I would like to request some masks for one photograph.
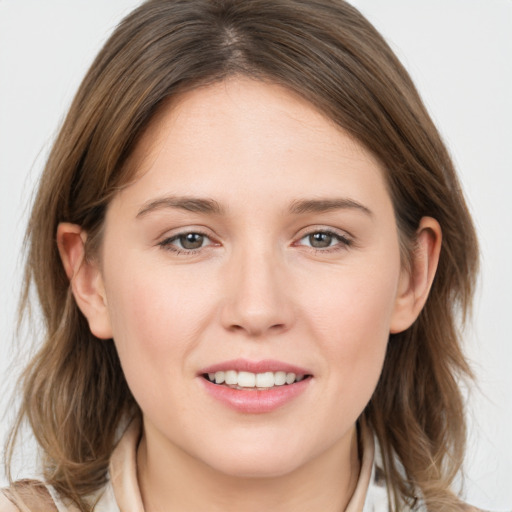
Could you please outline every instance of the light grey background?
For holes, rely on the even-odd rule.
[[[512,0],[353,0],[355,4],[383,33],[411,73],[455,160],[478,228],[482,249],[483,269],[476,303],[474,324],[467,337],[467,352],[478,378],[478,387],[470,391],[468,417],[470,429],[466,466],[466,496],[471,503],[498,511],[512,509],[512,343],[508,322],[512,314],[512,198]],[[7,398],[14,386],[14,377],[21,363],[19,358],[12,359],[12,343],[21,275],[20,251],[30,198],[56,131],[79,83],[91,61],[118,21],[140,1],[134,0],[0,0],[0,404],[0,412],[7,411],[0,424],[0,442],[5,438],[12,412],[7,405]],[[27,442],[28,460],[34,448]],[[0,484],[6,482],[0,473]]]

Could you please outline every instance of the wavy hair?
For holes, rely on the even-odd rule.
[[[409,76],[382,36],[354,7],[341,0],[148,0],[123,20],[95,59],[80,87],[55,142],[40,181],[27,232],[27,256],[23,305],[28,306],[29,289],[35,285],[44,320],[44,340],[22,377],[23,396],[18,418],[8,443],[8,467],[21,423],[27,419],[42,450],[44,478],[60,493],[75,502],[82,511],[88,510],[85,497],[105,483],[109,458],[116,442],[116,430],[123,416],[140,413],[126,383],[113,342],[95,339],[75,302],[57,250],[56,231],[60,221],[76,223],[88,232],[87,254],[92,256],[101,244],[101,231],[108,202],[132,177],[133,171],[127,163],[135,146],[160,106],[180,93],[237,75],[278,84],[298,93],[371,151],[383,166],[405,252],[414,250],[414,238],[421,217],[432,216],[440,223],[444,237],[438,269],[427,303],[416,322],[407,331],[390,336],[383,370],[376,389],[363,414],[380,442],[385,472],[395,510],[421,496],[430,512],[464,510],[451,485],[462,463],[466,434],[459,379],[472,375],[461,349],[460,326],[470,308],[478,264],[476,235],[451,159]]]

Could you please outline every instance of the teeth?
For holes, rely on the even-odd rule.
[[[286,382],[286,372],[282,371],[277,371],[279,372],[274,373],[274,377],[275,385],[284,385]]]
[[[262,373],[256,374],[255,378],[256,384],[255,382],[256,387],[265,388],[273,387],[275,384],[275,378],[273,372],[264,372],[266,373]]]
[[[233,370],[230,370],[225,372],[225,383],[229,385],[237,385],[238,383],[238,372]]]
[[[282,371],[274,372],[255,373],[243,371],[238,372],[234,370],[218,371],[214,373],[208,373],[208,379],[212,382],[245,388],[261,388],[265,389],[301,381],[305,378],[305,375],[297,375],[292,372],[286,372]]]
[[[293,373],[287,373],[286,376],[286,382],[287,384],[291,384],[295,381],[296,375]]]
[[[238,386],[243,387],[255,387],[256,383],[256,375],[253,373],[242,371],[238,373],[238,383],[237,381]]]

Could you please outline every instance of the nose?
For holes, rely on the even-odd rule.
[[[229,266],[226,285],[227,293],[222,309],[221,320],[224,327],[228,330],[234,332],[242,332],[249,337],[258,337],[285,331],[289,329],[294,320],[294,310],[291,298],[291,289],[284,262],[280,261],[269,251],[258,251],[253,248],[233,257]]]

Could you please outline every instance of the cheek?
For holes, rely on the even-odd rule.
[[[184,285],[175,275],[173,280],[165,273],[165,269],[149,268],[138,265],[131,265],[127,257],[122,266],[112,266],[105,282],[114,341],[127,382],[136,401],[145,413],[153,417],[162,416],[162,403],[173,403],[176,406],[164,408],[167,421],[174,421],[178,413],[184,412],[180,409],[188,404],[185,380],[174,377],[192,374],[186,364],[189,359],[189,355],[196,347],[198,338],[197,333],[206,309],[203,296],[198,292],[198,287]],[[162,389],[166,391],[162,402]]]
[[[391,320],[397,293],[397,286],[400,270],[399,257],[373,265],[366,264],[352,270],[342,269],[338,275],[331,276],[322,294],[309,294],[307,305],[307,309],[310,320],[310,328],[315,334],[329,358],[327,373],[330,379],[342,394],[349,391],[355,403],[366,403],[373,392],[381,372],[389,336]]]
[[[126,258],[122,266],[111,266],[105,283],[109,310],[115,342],[126,372],[130,369],[128,364],[140,365],[144,360],[156,368],[164,364],[179,365],[184,359],[184,355],[193,350],[197,339],[197,333],[208,314],[208,298],[196,281],[191,282],[190,276],[174,272],[170,275],[169,269],[164,267],[135,265]]]

